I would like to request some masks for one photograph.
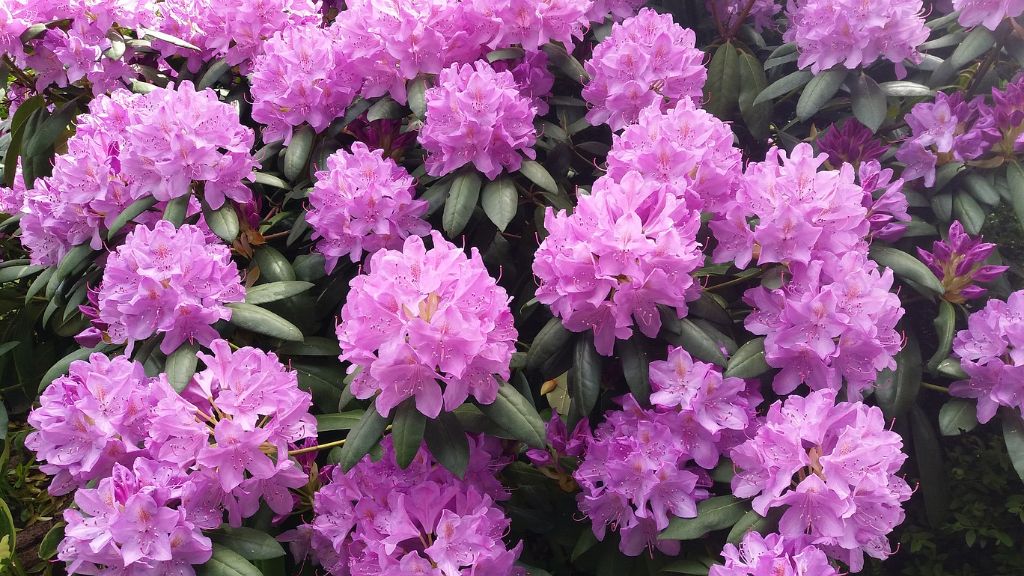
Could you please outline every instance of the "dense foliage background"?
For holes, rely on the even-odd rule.
[[[151,378],[161,374],[180,392],[204,366],[195,355],[208,347],[192,341],[165,349],[158,335],[132,342],[80,334],[96,326],[95,296],[113,252],[133,226],[152,226],[159,219],[207,227],[207,242],[229,247],[247,296],[212,326],[236,350],[249,346],[276,354],[311,396],[317,441],[289,446],[310,481],[297,487],[294,512],[276,515],[265,503],[238,528],[211,529],[216,558],[199,573],[256,575],[313,574],[319,569],[272,540],[313,519],[313,493],[329,480],[324,467],[379,458],[381,435],[404,434],[392,443],[411,457],[422,441],[438,463],[462,477],[470,458],[464,432],[496,437],[494,472],[509,496],[495,505],[511,520],[503,540],[509,548],[522,541],[518,562],[531,574],[704,574],[752,527],[765,534],[776,530],[777,516],[762,517],[729,491],[735,468],[725,456],[702,476],[712,496],[693,519],[673,518],[662,538],[682,541],[678,555],[647,548],[639,555],[623,554],[614,525],[601,542],[577,504],[579,455],[561,444],[548,462],[526,451],[553,447],[542,426],[555,411],[573,425],[585,418],[595,428],[628,392],[648,407],[652,383],[648,367],[674,345],[761,393],[760,418],[781,395],[772,386],[780,368],[765,357],[765,337],[747,329],[748,290],[783,283],[785,264],[717,262],[712,256],[719,241],[709,221],[724,217],[707,207],[694,238],[703,248],[688,313],[680,319],[673,306],[660,306],[660,331],[620,336],[611,353],[600,354],[591,331],[571,331],[538,299],[537,252],[550,230],[546,209],[572,211],[609,170],[609,152],[623,133],[614,119],[594,120],[595,103],[582,92],[602,73],[601,47],[639,3],[619,2],[620,11],[563,37],[542,35],[539,49],[553,78],[550,89],[527,95],[549,109],[532,120],[536,143],[509,150],[518,160],[493,172],[457,161],[466,135],[431,126],[433,105],[466,87],[428,66],[384,90],[356,92],[298,118],[273,112],[286,92],[271,76],[284,73],[284,86],[351,81],[329,76],[357,69],[350,56],[363,39],[336,23],[341,40],[308,32],[345,19],[346,6],[326,6],[300,18],[276,5],[251,46],[231,37],[231,26],[197,9],[200,34],[167,15],[189,2],[156,2],[152,19],[133,22],[97,15],[131,12],[105,3],[79,2],[45,11],[26,30],[15,29],[31,2],[0,6],[0,81],[4,85],[0,146],[4,161],[0,208],[14,206],[0,227],[0,570],[16,574],[62,574],[66,566],[55,560],[73,493],[49,495],[50,480],[26,445],[28,415],[48,386],[94,352],[131,355]],[[791,15],[802,2],[660,0],[645,5],[692,32],[702,60],[676,65],[675,74],[706,66],[700,106],[729,125],[744,165],[763,161],[773,145],[790,152],[803,142],[829,157],[821,172],[875,158],[906,180],[900,189],[911,216],[894,233],[870,235],[871,259],[894,272],[893,290],[906,312],[895,329],[901,339],[894,365],[855,385],[807,383],[863,395],[865,404],[879,407],[909,456],[898,473],[913,489],[904,521],[888,536],[895,553],[883,562],[869,557],[864,574],[934,575],[1017,574],[1024,570],[1024,428],[1019,407],[1005,405],[986,424],[979,424],[973,399],[951,397],[949,385],[967,378],[953,349],[954,337],[989,299],[1004,300],[1024,286],[1024,172],[1020,160],[1024,115],[1024,87],[1016,80],[1024,59],[1024,32],[1010,1],[988,11],[1005,14],[991,26],[968,21],[941,2],[920,6],[927,32],[898,63],[873,57],[859,66],[837,43],[837,58],[810,65],[792,37]],[[474,397],[424,419],[418,398],[385,418],[352,388],[351,359],[339,362],[339,315],[360,276],[372,271],[367,253],[351,261],[343,248],[328,267],[309,218],[334,153],[361,141],[411,174],[426,223],[460,248],[478,250],[487,272],[508,295],[515,332],[513,353],[496,403]],[[255,138],[241,154],[259,164],[244,184],[252,195],[231,195],[219,206],[196,176],[172,199],[146,194],[92,220],[90,233],[76,241],[24,242],[26,214],[43,207],[9,199],[50,178],[95,98],[120,86],[147,96],[188,83],[230,106]],[[916,105],[936,102],[949,94],[1002,111],[983,154],[938,150],[934,181],[916,176],[900,150],[940,121],[921,113],[923,129],[906,120]],[[1007,268],[983,283],[960,269],[938,277],[918,251],[948,238],[954,221],[968,235],[997,245],[976,264]],[[77,74],[73,63],[42,58],[69,30],[96,46],[90,73]],[[512,34],[479,54],[498,70],[512,70],[537,47]],[[955,140],[980,130],[978,113],[952,107]],[[905,3],[878,1],[856,3],[872,13],[907,19]],[[177,115],[180,131],[207,112],[199,105]],[[398,22],[428,18],[402,1]],[[223,2],[246,19],[251,8],[263,2]],[[662,79],[649,82],[664,110],[677,103],[659,93]],[[1008,375],[1005,385],[1024,396],[1020,371]],[[501,102],[508,125],[525,104]],[[483,280],[466,294],[492,291]],[[488,86],[505,99],[512,88]],[[734,182],[715,193],[736,194]],[[963,291],[978,283],[988,294]],[[436,171],[430,160],[455,166]],[[755,436],[754,421],[741,435]]]

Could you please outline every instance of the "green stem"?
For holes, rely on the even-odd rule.
[[[336,441],[305,448],[289,451],[289,456],[291,456],[328,449],[344,445],[346,439]]]
[[[948,388],[941,386],[924,382],[922,381],[921,386],[927,389],[948,394],[950,393]]]

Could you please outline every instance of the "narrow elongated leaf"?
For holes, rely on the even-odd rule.
[[[759,337],[744,343],[728,361],[724,375],[728,377],[747,378],[755,378],[772,369],[765,360],[764,337]]]
[[[464,477],[469,460],[469,444],[464,430],[456,417],[451,412],[441,412],[437,419],[428,421],[423,435],[429,450],[434,459],[460,479]]]
[[[939,312],[933,322],[939,342],[936,351],[927,364],[929,370],[934,371],[940,362],[949,356],[956,330],[956,324],[955,309],[953,305],[947,301],[942,300],[939,305]]]
[[[811,79],[804,88],[797,103],[796,111],[797,117],[801,120],[807,120],[821,109],[838,91],[850,71],[844,68],[826,70]]]
[[[739,55],[739,92],[738,105],[745,124],[755,138],[765,138],[768,134],[773,108],[771,101],[764,101],[755,105],[756,98],[767,86],[767,79],[761,63],[754,55],[744,52]]]
[[[137,200],[128,206],[121,212],[108,229],[107,239],[110,240],[129,222],[141,214],[154,206],[157,202],[156,198],[151,196],[147,196]]]
[[[309,282],[290,280],[292,281],[280,281],[254,286],[247,291],[245,301],[247,303],[255,305],[278,301],[304,292],[311,288],[315,285]]]
[[[1017,218],[1019,224],[1024,230],[1024,167],[1016,160],[1007,164],[1007,169],[1006,173],[1007,185],[1011,205]]]
[[[71,249],[64,257],[59,264],[47,283],[45,293],[48,298],[52,298],[63,281],[69,277],[74,271],[85,265],[88,258],[92,255],[93,251],[89,244],[82,244]]]
[[[986,52],[994,46],[996,39],[993,33],[983,26],[976,26],[957,47],[947,60],[954,69],[959,69],[965,66]]]
[[[1019,477],[1024,481],[1024,425],[1018,412],[1015,410],[1003,412],[1002,418],[1004,441],[1012,464]]]
[[[792,91],[800,88],[807,84],[814,76],[809,70],[798,70],[788,75],[783,77],[769,85],[755,98],[752,105],[756,106],[761,103],[773,100]]]
[[[77,360],[85,360],[93,353],[101,352],[104,348],[94,349],[88,349],[82,348],[74,351],[59,360],[49,368],[40,381],[39,388],[38,388],[41,393],[53,380],[67,373],[71,363]]]
[[[978,424],[975,402],[963,399],[955,398],[946,402],[939,411],[939,430],[943,436],[956,436],[974,429]]]
[[[312,149],[315,133],[312,127],[308,125],[304,125],[292,134],[292,139],[285,150],[282,167],[282,171],[287,181],[294,182],[299,175],[303,172],[309,160]]]
[[[904,414],[914,403],[920,388],[922,371],[920,349],[916,338],[913,332],[908,331],[906,335],[906,342],[903,348],[896,356],[897,369],[893,370],[883,370],[878,377],[875,393],[877,402],[887,419],[898,417]]]
[[[19,266],[13,266],[0,269],[0,284],[17,280],[29,277],[40,272],[46,268],[45,266],[33,265],[23,265]]]
[[[301,356],[314,356],[337,357],[341,352],[337,339],[314,336],[306,336],[303,342],[285,342],[275,350],[280,355]]]
[[[226,201],[220,208],[214,209],[210,208],[203,198],[202,206],[204,218],[210,229],[220,238],[229,243],[233,242],[238,236],[240,229],[238,216],[234,206],[230,201]]]
[[[748,502],[730,495],[713,497],[703,501],[697,505],[697,518],[673,518],[667,528],[657,537],[664,540],[695,540],[710,532],[731,527],[740,520],[749,508]]]
[[[379,414],[375,407],[371,404],[354,427],[350,431],[342,448],[339,463],[344,471],[348,471],[360,461],[380,439],[387,425],[387,419]]]
[[[369,107],[367,114],[367,121],[372,122],[382,119],[394,119],[403,117],[403,107],[391,98],[386,97],[379,100]]]
[[[427,89],[427,82],[426,77],[421,75],[408,84],[408,100],[410,108],[418,118],[424,118],[426,110],[425,97],[425,92]]]
[[[649,377],[649,360],[646,351],[636,338],[617,341],[615,347],[621,362],[625,379],[634,397],[642,404],[648,404],[651,391]]]
[[[920,478],[920,488],[922,492],[926,514],[929,524],[934,527],[940,527],[948,509],[948,491],[945,468],[943,462],[943,453],[933,426],[919,406],[913,406],[910,412],[910,421],[914,447],[915,458]]]
[[[317,427],[318,433],[352,429],[357,425],[363,415],[364,410],[356,410],[354,411],[316,415]]]
[[[861,72],[855,76],[854,80],[850,83],[852,106],[854,114],[858,121],[873,132],[877,131],[884,121],[887,114],[887,108],[886,95],[875,81],[865,73]]]
[[[953,202],[953,216],[962,223],[966,232],[973,235],[979,234],[985,222],[986,212],[970,194],[961,192],[954,195]]]
[[[519,171],[528,179],[542,189],[553,194],[557,194],[558,190],[556,182],[547,169],[534,160],[524,159]]]
[[[256,263],[260,269],[260,278],[269,282],[295,281],[295,273],[290,263],[282,253],[272,247],[264,245],[255,251],[254,256]]]
[[[45,119],[33,134],[26,134],[24,157],[34,157],[40,155],[52,146],[73,120],[78,111],[78,99],[76,98],[62,105],[56,112]]]
[[[941,296],[945,290],[941,283],[931,270],[918,259],[907,253],[894,248],[877,245],[873,245],[870,250],[870,257],[881,266],[890,268],[896,276],[913,282],[915,286],[921,287],[927,290],[929,296]]]
[[[232,68],[225,58],[220,58],[213,62],[208,68],[196,85],[196,90],[204,90],[215,85],[220,78]]]
[[[960,360],[954,357],[950,357],[940,362],[936,369],[937,373],[951,379],[960,380],[964,380],[968,379],[968,376],[962,368]]]
[[[198,576],[263,576],[255,566],[235,551],[223,545],[214,544],[212,557],[207,563],[197,567],[196,572]]]
[[[720,118],[727,119],[729,114],[737,104],[740,74],[739,67],[739,57],[736,49],[730,41],[718,46],[708,66],[708,76],[704,87],[705,107],[709,112]]]
[[[169,382],[174,389],[178,392],[183,391],[195,373],[198,363],[198,358],[196,354],[199,348],[197,344],[191,343],[186,341],[182,344],[172,353],[167,358],[165,365],[165,370]]]
[[[11,139],[4,157],[2,186],[8,188],[12,186],[14,182],[19,157],[22,156],[22,144],[25,140],[27,121],[45,106],[45,100],[40,94],[26,100],[19,106],[11,118],[10,129]]]
[[[510,178],[503,176],[484,185],[481,199],[481,203],[485,213],[500,231],[504,231],[511,220],[515,217],[518,207],[518,193],[514,183]]]
[[[272,536],[263,531],[245,527],[232,528],[226,525],[217,530],[210,532],[209,535],[212,541],[225,547],[235,552],[247,560],[263,560],[285,556],[285,550]]]
[[[452,239],[462,232],[468,223],[479,200],[481,181],[480,175],[474,170],[468,169],[457,176],[452,183],[444,208],[442,219],[442,225],[447,235]]]
[[[287,190],[291,188],[289,184],[277,176],[261,172],[256,172],[253,181],[258,184],[277,188]]]
[[[691,559],[684,559],[672,562],[662,568],[661,572],[677,574],[683,574],[691,576],[708,576],[710,568],[707,564]]]
[[[584,67],[577,59],[567,52],[565,48],[559,44],[549,42],[540,47],[547,55],[552,65],[559,69],[565,76],[581,84],[585,84],[590,78]]]
[[[934,94],[934,90],[924,85],[907,81],[891,81],[879,84],[879,87],[886,96],[897,97],[929,97]]]
[[[710,362],[720,366],[725,367],[727,363],[726,359],[715,340],[699,326],[689,319],[680,319],[677,324],[678,332],[677,344],[681,346],[694,357],[705,362]]]
[[[984,177],[976,173],[972,173],[965,176],[963,179],[964,188],[979,202],[991,208],[999,205],[1001,201],[1001,196],[994,186]]]
[[[143,28],[138,31],[140,39],[148,37],[165,42],[180,47],[199,52],[202,50],[198,47],[184,40],[168,34],[159,31]]]
[[[274,313],[249,303],[231,303],[227,305],[232,311],[230,322],[236,326],[255,333],[290,341],[303,341],[303,336],[300,330],[285,319]]]
[[[175,227],[179,227],[183,224],[187,214],[188,206],[191,193],[187,193],[184,195],[173,199],[167,202],[163,214],[163,219],[172,223]]]
[[[535,337],[527,354],[526,370],[530,374],[535,374],[545,379],[559,375],[552,367],[561,364],[561,357],[569,356],[566,351],[572,335],[563,325],[561,319],[552,317]]]
[[[416,407],[414,398],[408,398],[397,407],[391,435],[397,462],[400,468],[404,469],[408,467],[420,449],[423,440],[426,423],[426,418]]]
[[[727,537],[727,543],[738,544],[746,534],[752,531],[764,534],[771,532],[774,528],[775,520],[762,516],[753,510],[748,511],[734,524]]]
[[[546,435],[544,423],[534,406],[514,386],[501,380],[496,398],[493,403],[479,406],[480,410],[497,425],[511,436],[534,448],[543,448],[546,444]]]
[[[573,428],[582,418],[588,417],[596,404],[600,390],[602,361],[594,346],[592,338],[589,333],[578,336],[574,345],[573,364],[568,375],[568,384],[571,402],[569,429]]]
[[[64,534],[65,522],[57,522],[47,533],[39,545],[38,553],[38,557],[43,560],[50,560],[56,557],[57,551],[57,547],[64,538]]]

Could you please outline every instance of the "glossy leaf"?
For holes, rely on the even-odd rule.
[[[946,402],[939,411],[939,430],[943,436],[956,436],[974,429],[978,424],[975,402],[964,399],[955,398]]]
[[[909,413],[914,447],[914,454],[920,478],[920,484],[927,518],[930,525],[934,527],[941,526],[948,509],[949,499],[945,468],[943,462],[942,450],[933,426],[919,406],[913,406]]]
[[[309,282],[291,280],[286,280],[257,285],[247,289],[245,301],[246,303],[255,305],[278,301],[307,291],[315,285]]]
[[[301,125],[293,134],[284,154],[282,170],[286,180],[293,181],[303,172],[309,160],[312,149],[315,133],[310,125]]]
[[[870,250],[870,257],[881,266],[890,268],[897,277],[912,281],[915,285],[926,289],[929,295],[936,296],[941,296],[945,290],[938,278],[925,264],[915,257],[907,253],[894,248],[877,245],[873,245]]]
[[[765,360],[764,337],[759,337],[744,343],[729,359],[724,373],[725,377],[750,378],[756,378],[772,369]]]
[[[1016,216],[1019,225],[1024,231],[1024,167],[1016,160],[1007,164],[1007,170],[1006,175],[1007,181],[1007,185],[1009,189],[1010,203]]]
[[[808,70],[798,70],[770,84],[762,91],[758,95],[754,100],[752,105],[756,106],[761,103],[773,100],[783,95],[798,89],[807,84],[815,76]]]
[[[934,326],[938,340],[938,345],[935,353],[928,362],[928,368],[933,372],[940,362],[949,356],[956,330],[956,315],[954,306],[947,301],[942,300],[939,305],[939,309],[938,314],[933,321]]]
[[[423,441],[426,418],[416,407],[414,398],[408,398],[397,407],[393,423],[393,427],[391,435],[398,465],[403,469],[407,468],[418,452]]]
[[[235,551],[225,546],[218,544],[214,544],[212,557],[208,562],[195,568],[198,576],[263,576],[255,566]]]
[[[539,163],[533,160],[524,159],[519,172],[532,182],[545,191],[554,194],[558,193],[557,185],[554,179],[548,171]]]
[[[458,175],[452,183],[444,208],[442,223],[444,229],[449,238],[453,238],[462,232],[469,221],[477,205],[479,199],[481,184],[481,177],[475,170],[467,169]]]
[[[686,318],[679,320],[677,325],[678,331],[676,344],[681,346],[696,359],[725,367],[727,363],[726,359],[720,348],[720,344],[713,339],[706,331],[692,321]]]
[[[885,120],[887,113],[887,106],[886,95],[874,80],[866,74],[862,72],[855,76],[854,80],[850,83],[852,107],[854,114],[858,121],[873,132],[877,131]]]
[[[767,137],[773,109],[772,103],[767,101],[755,104],[756,97],[767,87],[767,79],[760,61],[753,55],[742,51],[739,56],[739,92],[738,103],[741,114],[748,130],[757,138],[763,138]]]
[[[469,446],[466,434],[456,417],[449,412],[441,412],[437,419],[427,422],[424,434],[428,449],[435,460],[460,479],[464,477],[469,461]]]
[[[280,252],[273,247],[264,245],[255,251],[254,256],[255,262],[260,267],[260,279],[270,282],[295,281],[295,273],[288,259]]]
[[[627,340],[618,340],[615,345],[616,352],[620,359],[625,380],[633,396],[642,404],[648,404],[651,391],[649,376],[649,367],[650,361],[646,351],[641,343],[635,337]]]
[[[387,425],[387,419],[379,414],[375,407],[371,404],[354,427],[350,431],[342,448],[339,463],[343,470],[347,472],[361,460],[380,439]]]
[[[717,48],[708,66],[707,80],[704,86],[704,106],[707,111],[722,119],[727,119],[730,113],[736,107],[739,90],[740,75],[739,64],[739,57],[736,49],[731,42],[726,42]]]
[[[509,223],[516,215],[518,207],[518,193],[514,183],[510,178],[503,176],[495,180],[487,183],[482,190],[481,202],[484,212],[500,231],[504,231]]]
[[[491,420],[510,435],[515,438],[524,442],[532,448],[543,448],[547,443],[544,423],[534,406],[513,386],[507,382],[502,381],[499,386],[497,397],[493,403],[479,406],[480,410]]]
[[[210,208],[204,198],[202,204],[203,215],[206,222],[210,229],[220,238],[226,242],[231,243],[237,238],[240,230],[240,225],[238,216],[234,206],[230,201],[226,201],[220,208],[214,209]]]
[[[230,322],[236,326],[251,332],[285,340],[296,341],[304,340],[300,330],[282,317],[267,310],[248,303],[231,303],[226,306],[232,310]]]
[[[601,358],[594,347],[592,337],[587,333],[577,337],[574,345],[573,364],[568,376],[568,384],[571,403],[569,428],[572,428],[581,419],[589,416],[596,404],[600,392],[602,363]]]
[[[905,345],[895,358],[898,367],[894,370],[883,370],[878,377],[875,392],[877,402],[887,419],[902,416],[914,403],[920,389],[922,370],[922,363],[919,346],[916,338],[912,332],[907,332]]]
[[[813,77],[804,88],[797,103],[796,111],[797,117],[801,120],[806,120],[815,114],[835,95],[846,78],[849,71],[844,68],[826,70]]]
[[[742,518],[749,508],[748,502],[730,495],[712,497],[697,504],[697,518],[672,518],[669,525],[657,538],[665,540],[696,540],[710,532],[731,527]]]
[[[527,361],[526,368],[528,373],[538,375],[546,380],[559,374],[557,368],[568,355],[567,351],[572,335],[563,325],[560,318],[551,318],[535,337],[527,354]]]
[[[107,240],[112,239],[126,224],[154,206],[158,202],[153,196],[147,196],[137,200],[125,208],[111,224],[108,229]]]
[[[1002,412],[1002,420],[1004,441],[1013,467],[1021,479],[1024,480],[1024,424],[1018,411],[1014,410]]]
[[[270,535],[263,531],[245,527],[236,527],[224,526],[208,534],[212,541],[233,551],[247,560],[263,560],[285,556],[285,551],[281,544]]]
[[[970,194],[961,192],[954,195],[953,200],[953,216],[962,223],[965,231],[969,234],[974,235],[979,234],[985,222],[986,212]]]
[[[198,358],[196,355],[199,349],[197,344],[185,341],[175,351],[168,356],[164,366],[168,381],[177,392],[182,392],[186,387],[195,373],[198,365]]]

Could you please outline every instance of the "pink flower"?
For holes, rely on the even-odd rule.
[[[499,385],[494,375],[509,378],[509,363],[517,335],[505,291],[489,276],[477,251],[473,249],[470,257],[435,231],[430,235],[434,246],[428,251],[417,235],[406,239],[402,250],[380,250],[370,258],[369,272],[352,280],[337,332],[342,351],[340,359],[352,363],[350,371],[360,370],[350,388],[357,398],[370,398],[379,392],[375,404],[378,411],[386,417],[402,401],[414,397],[418,410],[434,419],[444,406],[445,411],[454,410],[471,395],[481,404],[494,402]]]
[[[497,48],[520,45],[527,50],[535,50],[551,41],[557,41],[571,48],[575,39],[581,39],[588,23],[587,14],[591,7],[591,0],[472,0],[475,10],[489,18],[493,23],[494,36],[489,43],[490,48]]]
[[[317,181],[309,195],[310,207],[305,218],[314,231],[313,238],[318,240],[316,249],[325,256],[328,273],[332,270],[340,258],[346,256],[357,263],[364,253],[371,255],[381,249],[401,249],[405,238],[411,235],[423,236],[431,229],[421,218],[427,208],[427,203],[421,200],[414,200],[415,182],[405,169],[397,165],[392,159],[382,157],[380,149],[371,151],[364,143],[356,142],[351,147],[351,152],[340,150],[327,158],[326,170],[316,172]]]
[[[635,16],[615,24],[609,37],[595,47],[592,58],[584,64],[591,79],[582,92],[584,98],[592,107],[586,117],[594,125],[607,123],[614,131],[637,122],[641,110],[655,104],[661,111],[670,108],[685,97],[700,99],[707,72],[702,63],[704,54],[695,47],[695,33],[674,23],[670,14],[659,14],[646,7]]]
[[[437,85],[426,92],[426,119],[419,136],[420,143],[428,153],[426,164],[428,173],[435,176],[445,175],[471,162],[492,181],[504,168],[513,173],[521,167],[520,151],[530,159],[536,157],[532,147],[537,136],[533,125],[536,112],[529,99],[520,93],[514,76],[509,72],[497,72],[483,60],[473,64],[453,65],[441,71]]]
[[[759,533],[751,531],[744,536],[738,547],[731,543],[725,545],[722,554],[725,559],[724,565],[711,565],[709,576],[838,576],[838,573],[821,550],[812,545],[794,545],[785,538],[774,533],[763,536]]]
[[[958,20],[963,27],[972,27],[980,24],[991,30],[995,30],[1004,19],[1015,18],[1024,12],[1024,1],[1020,0],[953,0],[953,9],[960,12]]]

